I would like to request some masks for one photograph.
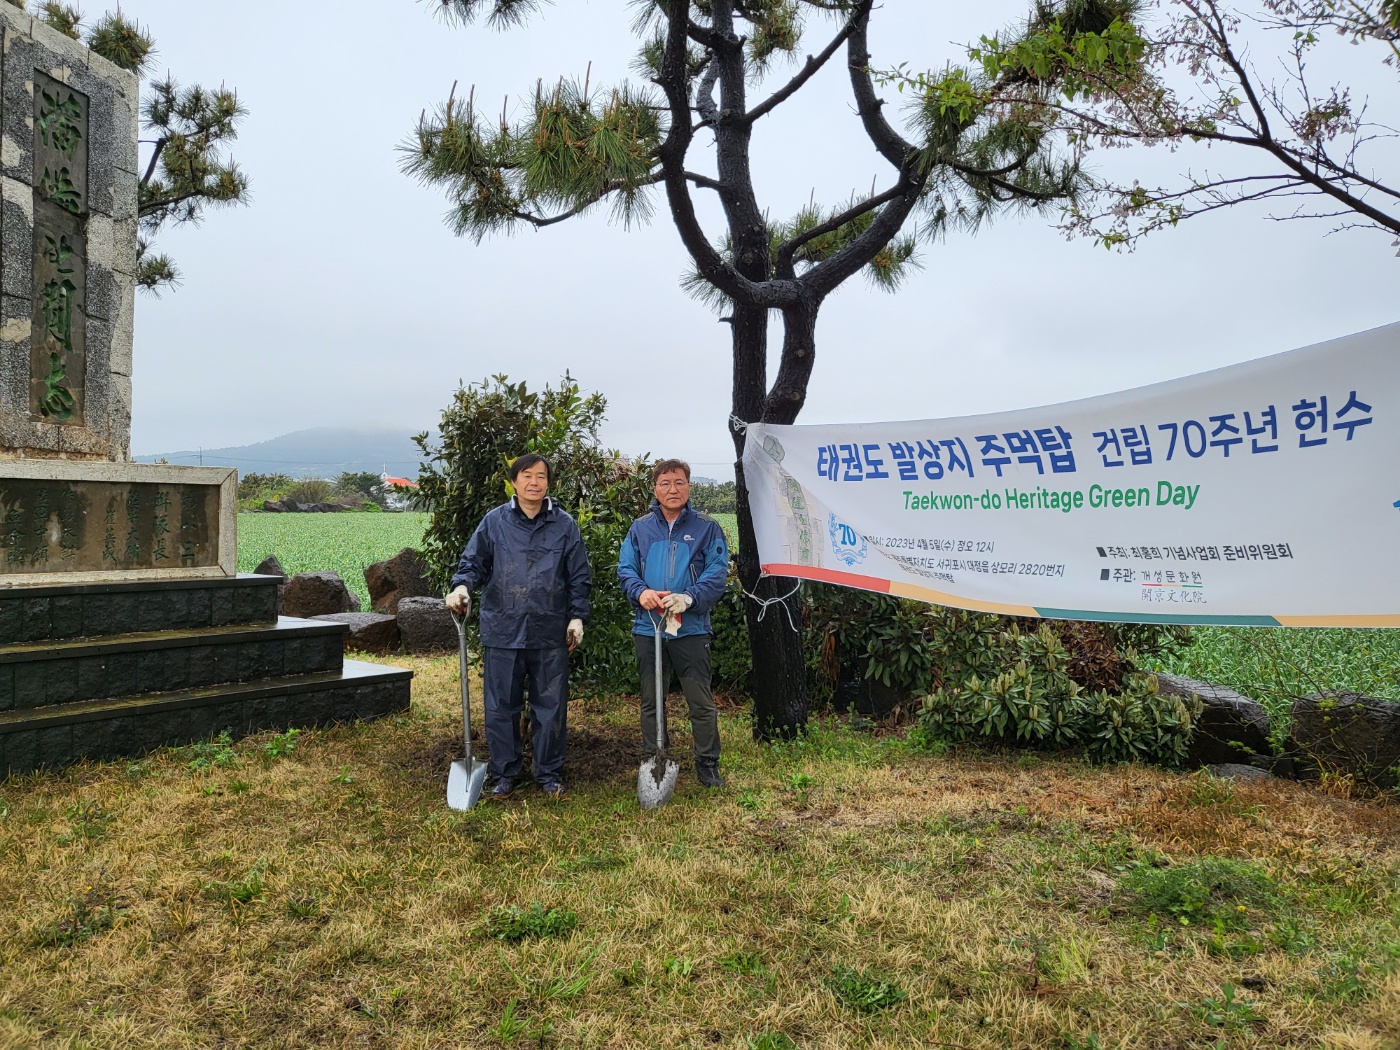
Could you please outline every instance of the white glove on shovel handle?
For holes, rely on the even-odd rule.
[[[566,637],[568,648],[572,651],[580,645],[583,639],[584,633],[584,626],[581,619],[575,618],[570,621],[566,629]]]
[[[687,610],[693,604],[694,598],[681,592],[673,592],[665,597],[662,602],[662,608],[665,614],[665,633],[672,637],[677,637],[681,624],[681,614]]]

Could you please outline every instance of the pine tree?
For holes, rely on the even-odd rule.
[[[877,12],[872,0],[638,0],[639,15],[617,28],[641,38],[635,70],[642,82],[603,88],[565,78],[540,81],[520,122],[479,112],[471,91],[424,114],[405,149],[405,170],[450,197],[449,223],[457,234],[473,236],[550,226],[609,205],[614,218],[628,224],[651,218],[658,189],[694,268],[685,286],[725,311],[733,357],[732,417],[739,422],[793,423],[803,407],[815,359],[817,319],[825,298],[857,273],[893,292],[918,264],[918,249],[955,229],[973,230],[996,215],[1056,208],[1074,200],[1087,184],[1075,144],[1061,135],[1049,110],[1017,104],[1013,93],[988,102],[981,69],[951,67],[913,102],[903,123],[888,117],[866,43]],[[855,110],[866,135],[888,166],[888,186],[830,206],[814,204],[785,220],[771,220],[751,178],[751,139],[836,56],[843,54]],[[754,655],[754,732],[759,739],[789,738],[805,725],[807,706],[798,599],[787,598],[787,616],[750,601],[746,614]],[[1133,14],[1135,0],[1040,0],[1026,26],[1060,18],[1071,43]],[[761,577],[742,463],[736,464],[740,578],[746,590],[764,602],[792,592],[790,580]],[[457,23],[509,28],[542,11],[541,0],[439,0],[440,11]],[[716,193],[723,208],[726,228],[713,240],[696,215],[695,192]],[[767,363],[769,317],[781,317],[783,341],[776,375],[769,379]],[[826,23],[824,46],[793,70],[783,61],[798,54],[806,34]],[[715,177],[700,174],[690,156],[704,147],[713,151]],[[1059,88],[1052,76],[1025,89],[1052,93]],[[737,422],[730,429],[738,457],[745,437]]]

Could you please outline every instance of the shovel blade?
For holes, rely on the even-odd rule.
[[[484,787],[487,770],[486,763],[473,763],[469,770],[468,760],[458,760],[453,762],[450,769],[447,790],[447,803],[450,808],[456,810],[470,810],[478,803]]]
[[[668,760],[661,764],[655,755],[641,764],[638,775],[638,796],[641,807],[645,810],[655,809],[669,801],[675,790],[680,766],[675,760]]]

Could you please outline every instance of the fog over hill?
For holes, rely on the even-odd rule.
[[[412,478],[417,476],[420,455],[407,430],[391,429],[320,427],[298,431],[253,444],[227,448],[186,450],[133,457],[139,462],[151,463],[163,460],[175,465],[233,466],[241,473],[281,473],[296,477],[333,478],[343,472],[368,471]]]

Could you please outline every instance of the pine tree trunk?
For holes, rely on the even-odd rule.
[[[738,564],[741,584],[760,600],[745,599],[746,619],[753,659],[750,689],[754,705],[753,730],[756,741],[792,739],[805,728],[808,713],[800,599],[793,593],[795,581],[784,577],[760,578],[760,564],[747,485],[742,464],[744,433],[734,430],[736,453],[735,469],[739,541]],[[814,349],[816,306],[784,312],[785,340],[779,375],[771,394],[766,391],[767,311],[736,307],[734,318],[734,356],[733,413],[739,420],[792,423],[804,402]],[[761,604],[788,595],[782,604]]]

